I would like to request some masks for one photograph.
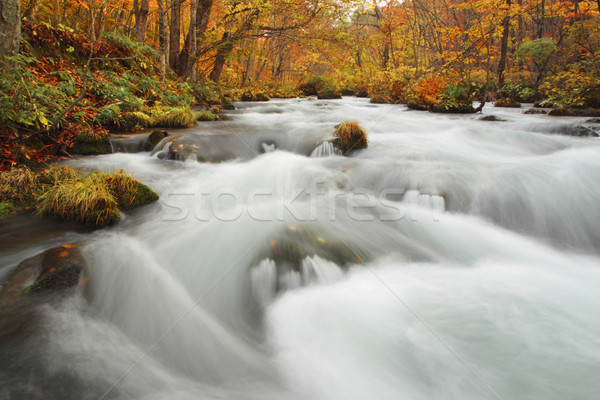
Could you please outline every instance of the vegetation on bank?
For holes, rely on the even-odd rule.
[[[158,195],[147,186],[137,181],[123,171],[110,173],[98,172],[87,174],[80,173],[71,168],[60,166],[53,166],[39,172],[34,172],[26,167],[14,168],[9,171],[0,172],[0,202],[8,212],[14,211],[14,206],[31,209],[40,215],[54,217],[61,220],[78,222],[88,226],[101,227],[116,223],[120,217],[120,212],[140,207],[158,200]]]

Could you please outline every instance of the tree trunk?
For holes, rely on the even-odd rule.
[[[501,51],[499,63],[498,68],[498,89],[502,94],[504,85],[505,75],[504,77],[505,72],[507,56],[508,46],[508,40],[510,28],[510,11],[512,3],[512,0],[506,0],[507,9],[506,12],[507,13],[504,17],[502,21],[503,28],[503,32],[501,42]]]
[[[539,24],[537,37],[540,39],[543,37],[545,22],[545,0],[541,0],[541,13],[540,24]]]
[[[165,0],[157,0],[158,10],[158,23],[159,51],[160,57],[161,75],[164,79],[166,72],[166,67],[167,59],[169,51],[169,39],[168,34],[166,6]]]
[[[21,34],[21,23],[20,0],[0,0],[0,56],[14,54],[18,52],[20,46]]]
[[[170,66],[173,70],[177,70],[178,59],[180,48],[180,41],[181,9],[181,0],[171,0],[171,16],[169,29],[170,33],[169,61]]]
[[[191,76],[198,57],[198,43],[202,42],[204,38],[204,34],[208,25],[209,18],[213,3],[213,0],[192,0],[190,10],[190,25],[188,33],[186,37],[183,49],[179,55],[178,62],[179,71],[177,71],[180,76],[185,79]]]
[[[214,65],[212,70],[210,74],[210,79],[217,84],[220,80],[224,65],[227,58],[231,52],[233,48],[233,44],[228,39],[230,35],[230,32],[225,32],[222,37],[223,43],[218,47]]]
[[[147,26],[149,7],[149,0],[142,0],[138,8],[138,1],[134,0],[134,10],[136,22],[136,40],[141,43],[145,43],[146,32],[147,30]]]
[[[28,5],[24,12],[23,17],[25,19],[30,22],[34,21],[37,15],[39,9],[40,1],[41,0],[31,0]]]

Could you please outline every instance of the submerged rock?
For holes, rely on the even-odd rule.
[[[479,120],[484,121],[495,122],[506,121],[506,120],[496,117],[498,116],[492,115],[489,115],[479,118]]]
[[[82,280],[82,276],[87,264],[77,244],[66,244],[51,249],[21,262],[9,278],[0,295],[0,307],[13,303],[25,296],[69,289],[78,286]]]
[[[548,111],[543,109],[530,108],[530,109],[523,111],[523,114],[527,114],[532,115],[538,114],[543,115],[548,114]]]

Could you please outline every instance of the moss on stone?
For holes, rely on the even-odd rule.
[[[430,108],[431,112],[439,113],[462,114],[474,113],[475,110],[470,102],[468,103],[442,103],[434,105]]]
[[[112,151],[109,134],[105,132],[97,132],[90,129],[81,132],[76,136],[69,151],[74,154],[87,155],[91,155],[110,154]]]
[[[175,107],[177,108],[172,108],[166,111],[162,111],[156,116],[155,121],[155,126],[175,128],[183,128],[190,127],[196,125],[196,115],[191,109],[182,107]]]
[[[215,121],[217,120],[217,116],[215,113],[207,111],[203,112],[201,112],[197,113],[196,117],[198,121]]]
[[[377,104],[390,104],[394,103],[392,99],[388,96],[384,94],[376,94],[370,99],[370,103]]]
[[[501,107],[516,108],[520,108],[521,106],[520,102],[514,100],[509,98],[500,98],[494,102],[494,107]]]

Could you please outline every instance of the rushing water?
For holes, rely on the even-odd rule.
[[[380,399],[511,399],[597,399],[600,383],[600,141],[553,134],[581,120],[523,115],[517,110],[485,108],[506,122],[483,122],[476,116],[450,116],[408,111],[402,106],[368,104],[366,100],[345,98],[337,101],[290,100],[240,105],[231,122],[202,123],[196,128],[174,134],[205,144],[206,135],[216,135],[238,159],[217,164],[159,159],[160,152],[89,157],[71,163],[78,168],[124,169],[156,190],[162,201],[124,216],[118,226],[93,233],[69,233],[31,247],[3,251],[3,277],[21,260],[64,239],[81,239],[90,266],[88,288],[76,297],[51,301],[1,324],[25,326],[18,335],[0,335],[0,399],[26,398],[95,399]],[[369,133],[369,148],[347,157],[338,156],[326,140],[336,124],[346,120],[358,120]]]

